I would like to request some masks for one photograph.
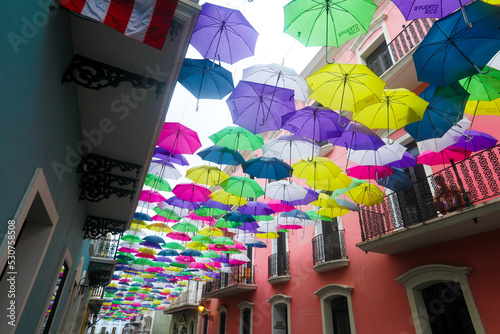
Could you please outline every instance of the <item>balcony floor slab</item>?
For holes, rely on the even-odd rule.
[[[326,262],[317,263],[317,264],[313,266],[313,268],[317,273],[321,273],[339,268],[345,267],[349,265],[350,260],[348,259],[336,259],[338,260],[324,261]]]
[[[221,298],[235,295],[251,291],[255,291],[257,289],[257,285],[255,284],[234,284],[227,287],[212,291],[203,295],[203,298]]]

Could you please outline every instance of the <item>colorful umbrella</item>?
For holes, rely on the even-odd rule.
[[[150,203],[155,203],[160,202],[165,200],[165,197],[164,197],[159,193],[156,191],[146,190],[142,190],[140,196],[139,200],[144,201]]]
[[[297,177],[302,179],[313,180],[314,184],[319,181],[323,179],[334,178],[338,176],[342,171],[342,170],[329,159],[324,157],[313,157],[312,161],[306,160],[302,160],[292,165],[294,169],[293,174]]]
[[[240,11],[227,8],[208,3],[202,4],[202,7],[190,43],[205,59],[217,60],[231,64],[248,57],[253,56],[258,34]]]
[[[338,47],[353,38],[367,32],[373,16],[378,6],[369,0],[294,0],[284,6],[284,32],[290,35],[306,46],[323,46],[327,49],[328,45]],[[329,57],[325,54],[327,63]]]
[[[281,160],[274,157],[260,156],[260,157],[249,160],[242,164],[243,172],[257,178],[262,178],[275,180],[279,180],[284,178],[291,177],[293,168]]]
[[[231,176],[219,185],[225,190],[225,191],[234,195],[241,197],[247,197],[256,198],[264,194],[264,192],[260,186],[256,181],[246,177],[240,176]]]
[[[266,203],[273,211],[278,212],[286,212],[297,209],[293,206],[285,203],[280,200],[278,200],[272,199]]]
[[[497,88],[500,86],[500,71],[492,67],[483,69],[487,73],[477,73],[464,79],[460,80],[460,83],[470,95],[469,100],[472,101],[492,101],[496,99],[500,98],[500,89]]]
[[[169,163],[177,164],[183,166],[189,165],[189,164],[185,157],[180,154],[175,154],[161,147],[156,147],[154,153],[153,157],[160,160],[162,164]]]
[[[308,97],[308,93],[307,82],[300,76],[296,73],[294,69],[273,63],[271,64],[251,66],[243,70],[243,75],[242,80],[248,81],[294,90],[294,97],[299,100],[306,101]]]
[[[163,161],[164,160],[158,160],[154,159],[151,163],[148,170],[148,173],[161,177],[168,179],[178,179],[183,176],[182,175],[171,163]]]
[[[364,184],[359,185],[348,190],[346,194],[356,203],[364,205],[369,206],[382,203],[385,196],[383,192],[376,186],[372,184],[366,183],[362,183]]]
[[[324,178],[317,181],[311,179],[306,181],[306,184],[317,189],[329,191],[333,191],[337,189],[346,188],[353,182],[352,179],[343,172],[340,172],[337,177],[333,178]]]
[[[186,178],[190,179],[196,183],[203,184],[207,186],[216,186],[229,177],[229,176],[218,168],[218,167],[206,165],[202,165],[200,166],[194,167],[187,170],[186,174]]]
[[[244,158],[241,155],[238,151],[222,146],[214,145],[202,150],[197,153],[203,160],[213,162],[220,165],[224,164],[236,166],[245,162]]]
[[[222,203],[226,205],[240,205],[245,204],[247,203],[246,199],[225,191],[222,189],[220,189],[210,195],[210,198],[214,201]]]
[[[202,146],[200,141],[196,132],[183,125],[179,123],[173,122],[166,122],[163,126],[157,145],[175,154],[192,154]]]
[[[403,168],[414,167],[416,164],[416,159],[411,153],[407,152],[406,151],[403,155],[402,159],[392,162],[386,166],[388,167],[399,168]]]
[[[422,164],[433,166],[436,165],[442,165],[451,164],[452,161],[459,161],[464,159],[470,156],[471,152],[467,150],[461,149],[446,149],[439,152],[425,151],[420,154],[417,158],[417,163]]]
[[[251,201],[244,205],[239,208],[238,211],[244,214],[247,214],[255,216],[268,215],[275,213],[275,211],[267,204],[263,202],[253,201]]]
[[[253,133],[242,127],[233,126],[229,126],[213,134],[209,137],[215,145],[219,145],[235,150],[248,150],[253,151],[258,149],[264,144],[263,139],[260,135],[253,134]]]
[[[453,12],[459,8],[462,8],[466,4],[473,0],[401,0],[393,0],[393,2],[400,10],[407,21],[423,18],[442,18]]]
[[[355,150],[375,150],[385,145],[385,144],[379,136],[364,125],[353,122],[347,125],[345,129],[342,133],[340,137],[334,138],[329,140],[333,145],[340,146],[350,149]]]
[[[409,191],[414,183],[412,179],[401,169],[393,168],[393,172],[392,175],[376,180],[378,184],[396,192],[399,191]]]
[[[306,159],[309,155],[311,147],[313,147],[313,155],[316,156],[318,155],[321,147],[312,141],[297,135],[283,135],[281,136],[270,140],[262,146],[263,155],[264,154],[281,159]]]
[[[498,142],[498,140],[492,136],[486,133],[473,130],[466,130],[463,135],[457,142],[454,147],[462,148],[470,151],[475,152],[494,147]]]
[[[327,65],[307,78],[307,82],[312,90],[310,97],[325,106],[332,109],[340,110],[340,115],[344,115],[344,111],[357,112],[369,105],[380,101],[384,88],[386,84],[365,65],[347,64],[340,64],[336,63]]]
[[[145,185],[153,188],[157,190],[162,191],[170,192],[172,189],[168,182],[164,179],[158,176],[151,174],[147,174],[146,177],[145,181]]]
[[[312,189],[304,188],[307,192],[306,196],[302,199],[295,200],[291,201],[287,201],[283,202],[285,203],[292,206],[302,205],[306,205],[317,199],[319,197],[319,193],[318,193]]]
[[[233,123],[239,125],[255,134],[273,130],[279,130],[281,127],[281,117],[288,112],[295,110],[293,90],[246,81],[240,81],[233,92],[226,101],[232,116]]]
[[[285,201],[292,201],[302,199],[307,195],[307,191],[303,188],[292,182],[287,180],[281,180],[269,183],[266,188],[266,196],[271,197],[269,198]]]
[[[180,199],[185,200],[191,202],[199,202],[208,200],[211,193],[211,191],[204,187],[194,183],[189,184],[178,184],[173,188],[172,193]]]
[[[473,27],[470,27],[465,23],[460,12],[455,12],[435,22],[419,45],[413,56],[414,61],[419,81],[433,83],[440,86],[445,86],[476,73],[481,73],[481,70],[500,49],[500,34],[498,34],[498,23],[500,19],[500,7],[487,4],[481,1],[475,1],[464,8],[466,14]]]
[[[392,175],[392,168],[384,166],[366,165],[361,166],[355,166],[351,167],[346,170],[346,174],[353,177],[360,179],[379,179],[387,176]]]
[[[387,144],[381,147],[376,150],[350,150],[349,152],[348,159],[360,165],[369,165],[382,166],[401,159],[406,151],[406,147],[400,144],[396,143],[392,143],[391,145]]]
[[[454,125],[463,118],[463,113],[469,94],[457,82],[445,87],[442,87],[432,84],[427,87],[419,96],[429,103],[423,116],[422,120],[406,125],[405,129],[416,141],[420,141],[435,138],[441,137]]]

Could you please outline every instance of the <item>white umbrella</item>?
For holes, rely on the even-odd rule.
[[[290,160],[293,159],[305,159],[309,157],[311,153],[311,146],[313,146],[314,154],[316,156],[318,155],[320,150],[320,146],[310,140],[297,135],[284,135],[277,138],[271,140],[262,146],[263,155],[264,154],[285,160],[286,159]]]
[[[388,139],[384,138],[385,145],[381,147],[376,150],[349,150],[348,158],[359,165],[382,166],[401,159],[403,156],[406,149],[403,145],[396,143],[388,144]]]
[[[304,101],[308,100],[308,86],[306,80],[301,77],[291,68],[273,63],[272,64],[256,65],[249,67],[243,70],[243,80],[264,84],[272,86],[295,90],[295,98]]]
[[[304,199],[307,194],[307,190],[300,186],[290,181],[286,180],[280,180],[267,184],[265,192],[266,196],[271,197],[269,198],[285,201],[292,201],[297,200]]]
[[[178,179],[182,177],[182,175],[173,165],[169,163],[151,162],[151,163],[148,170],[148,174],[152,174],[166,179]]]
[[[427,150],[434,152],[439,152],[443,150],[452,145],[456,144],[463,135],[465,131],[472,123],[465,117],[455,125],[450,128],[442,137],[438,138],[434,138],[418,142],[417,144],[420,152]]]

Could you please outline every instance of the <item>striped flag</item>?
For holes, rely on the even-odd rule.
[[[107,25],[131,38],[138,40],[153,47],[161,50],[163,46],[168,33],[169,28],[172,21],[178,0],[60,0],[60,4],[73,12],[89,17]]]

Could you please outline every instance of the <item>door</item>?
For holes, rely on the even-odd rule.
[[[282,232],[278,232],[279,237],[277,239],[277,272],[278,276],[286,274],[288,274],[288,270],[286,254],[286,241],[287,243],[286,237],[286,233]]]
[[[245,308],[242,313],[242,334],[250,334],[251,328],[251,310],[247,308]]]
[[[332,221],[322,221],[322,226],[323,244],[325,257],[325,261],[340,259],[342,258],[341,247],[337,220],[336,218]]]

